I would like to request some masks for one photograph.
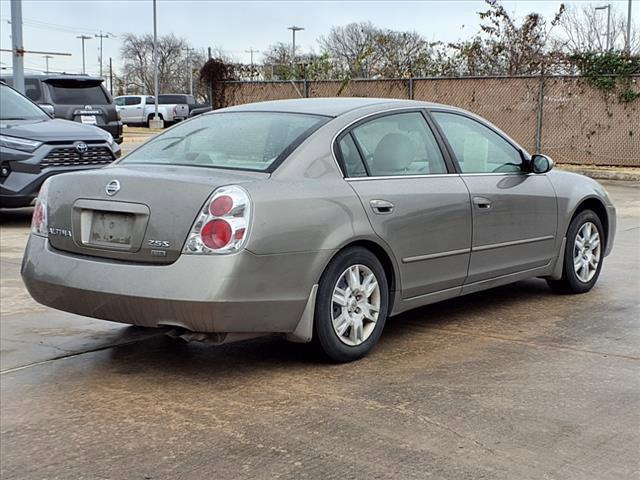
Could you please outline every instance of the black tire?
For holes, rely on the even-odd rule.
[[[388,312],[389,298],[388,282],[383,268],[377,257],[370,251],[361,247],[351,247],[342,251],[335,256],[326,268],[321,278],[316,298],[313,340],[328,359],[337,363],[349,362],[361,358],[370,352],[382,333]],[[377,320],[373,329],[368,338],[358,345],[354,346],[347,345],[340,340],[332,325],[333,297],[334,288],[342,274],[350,267],[356,265],[363,265],[369,268],[375,276],[378,283],[380,294],[380,307]]]
[[[567,230],[566,243],[564,255],[562,276],[560,280],[547,279],[547,283],[554,292],[564,294],[575,294],[584,293],[590,291],[598,280],[604,259],[605,242],[606,240],[601,220],[595,212],[591,210],[584,210],[575,216],[572,220]],[[590,222],[597,227],[601,245],[599,262],[594,275],[588,282],[584,282],[578,278],[574,268],[574,250],[576,237],[581,227],[588,222]]]

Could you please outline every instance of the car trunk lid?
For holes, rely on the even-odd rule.
[[[172,263],[178,258],[195,219],[205,202],[217,187],[233,184],[240,184],[268,178],[269,174],[249,172],[236,172],[214,168],[158,165],[128,165],[111,167],[98,170],[66,174],[52,178],[47,193],[49,240],[53,248],[73,253],[124,261],[164,264]]]

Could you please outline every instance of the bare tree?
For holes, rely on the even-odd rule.
[[[207,91],[200,86],[198,75],[200,67],[205,63],[205,52],[187,49],[189,44],[183,39],[171,34],[158,38],[158,65],[159,89],[160,93],[179,92],[188,92],[190,79],[189,72],[189,64],[194,70],[194,93],[201,98]],[[121,75],[124,91],[128,93],[150,94],[154,92],[153,71],[153,36],[149,34],[137,35],[129,33],[124,35],[122,40],[121,53],[124,63]],[[192,58],[189,63],[189,54]]]
[[[263,59],[262,63],[263,75],[264,79],[286,79],[291,77],[291,45],[281,42],[280,42],[270,46],[263,54]]]
[[[337,69],[347,72],[352,78],[360,78],[369,77],[380,59],[380,53],[377,49],[377,39],[382,32],[370,22],[361,22],[359,23],[352,23],[345,26],[332,27],[328,35],[320,38],[319,42],[323,50],[329,54]]]
[[[389,78],[396,78],[429,75],[433,73],[433,45],[426,42],[422,36],[415,32],[402,32],[387,30],[379,33],[375,40],[376,49],[379,54],[378,63],[374,66],[375,74]]]
[[[594,5],[588,4],[580,7],[569,6],[560,21],[561,31],[555,40],[561,48],[569,53],[605,51],[607,42],[607,13],[603,10],[596,10]],[[610,36],[610,50],[623,50],[626,44],[627,20],[626,15],[620,13],[612,4],[611,9]],[[632,24],[631,39],[631,52],[640,52],[640,37],[638,25]]]

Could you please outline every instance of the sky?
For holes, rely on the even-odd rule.
[[[345,25],[352,22],[369,21],[380,27],[406,31],[416,31],[429,40],[453,41],[471,36],[478,30],[479,20],[477,12],[486,8],[482,0],[362,1],[261,1],[157,0],[158,34],[173,33],[186,39],[195,48],[219,47],[227,52],[237,61],[249,62],[249,49],[263,51],[276,42],[291,42],[291,33],[286,27],[296,24],[306,29],[297,33],[296,42],[301,51],[318,50],[317,39],[328,32],[331,26]],[[152,0],[23,0],[23,37],[25,50],[70,53],[69,57],[59,56],[49,59],[49,68],[53,71],[80,72],[82,63],[81,44],[78,35],[110,34],[110,38],[103,40],[103,63],[108,70],[108,57],[113,57],[115,70],[119,65],[120,36],[129,32],[139,34],[153,32]],[[501,3],[518,17],[534,11],[550,19],[562,3],[557,0],[506,0]],[[0,0],[0,48],[11,50],[10,0]],[[99,74],[98,52],[99,38],[93,38],[85,42],[87,73]],[[41,54],[26,54],[25,71],[30,72],[45,70],[45,60]],[[618,11],[626,16],[628,0],[609,0]],[[633,23],[640,23],[640,1],[633,0]],[[11,66],[11,53],[1,52],[0,59],[2,69]],[[605,2],[564,1],[568,5],[591,4],[595,6]],[[261,53],[255,53],[255,60],[259,61]]]

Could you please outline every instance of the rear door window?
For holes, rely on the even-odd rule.
[[[137,105],[141,104],[141,97],[125,97],[125,105],[128,106]]]
[[[32,78],[25,78],[25,96],[36,103],[42,99],[42,92],[41,83],[39,80]],[[13,87],[13,78],[1,78],[9,86]]]
[[[42,98],[42,93],[41,84],[39,80],[35,79],[25,79],[25,95],[34,102],[39,102]]]
[[[84,82],[72,82],[56,83],[48,82],[53,102],[62,105],[104,105],[110,103],[106,93],[100,85],[92,84],[87,84]]]
[[[422,114],[418,112],[407,112],[409,113],[392,114],[369,121],[354,128],[352,133],[365,158],[368,170],[372,176],[418,175],[423,174],[441,174],[447,172],[445,162],[436,140]]]
[[[351,134],[347,134],[340,140],[339,145],[340,152],[346,173],[348,177],[361,177],[368,176],[361,157]]]

